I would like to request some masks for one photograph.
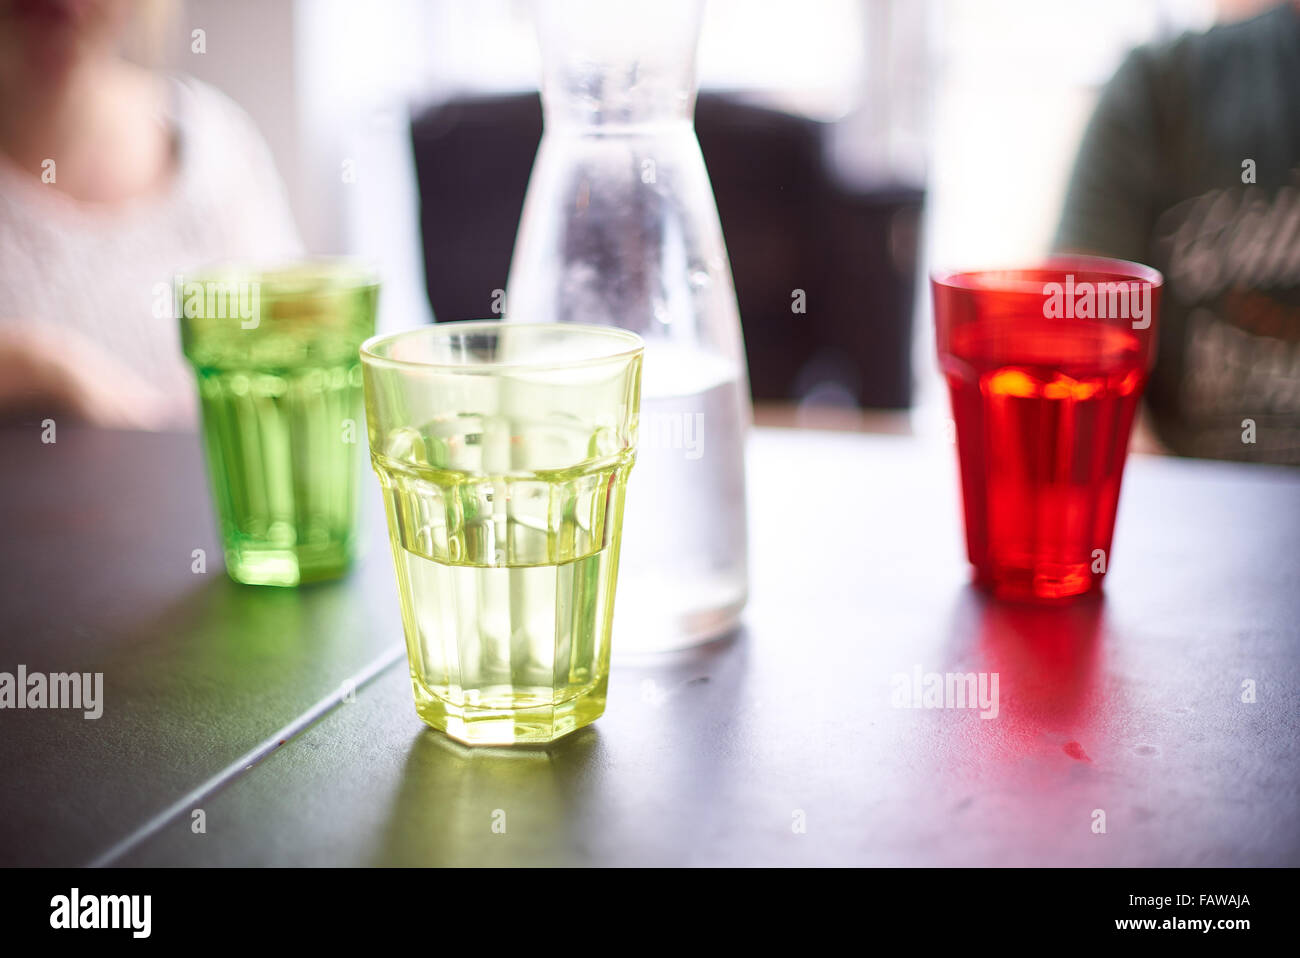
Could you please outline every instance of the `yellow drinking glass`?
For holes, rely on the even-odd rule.
[[[424,721],[466,744],[546,743],[596,720],[605,709],[612,622],[626,482],[635,458],[643,342],[635,334],[610,327],[473,321],[438,324],[366,341],[361,349],[370,455],[383,491],[399,589],[416,710]]]

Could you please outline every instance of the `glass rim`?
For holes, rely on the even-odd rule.
[[[1039,271],[1068,271],[1069,266],[1092,273],[1111,274],[1116,281],[1145,282],[1154,287],[1163,287],[1163,274],[1155,268],[1135,261],[1092,255],[1061,253],[1035,260],[1023,265],[986,267],[969,269],[935,269],[930,272],[930,281],[937,285],[972,293],[1042,295],[1043,283],[1019,277]],[[1001,274],[1007,275],[1005,280],[989,282],[980,280]]]
[[[563,322],[533,323],[517,321],[484,319],[435,322],[411,329],[376,335],[365,340],[359,348],[362,364],[401,370],[439,370],[478,375],[507,370],[534,370],[579,368],[629,359],[644,353],[644,340],[637,334],[619,327]],[[505,329],[563,331],[562,335],[580,334],[621,343],[623,348],[598,355],[573,360],[507,361],[489,361],[474,363],[426,360],[396,359],[376,352],[377,348],[401,339],[442,334],[451,335],[467,332],[490,333]]]
[[[189,283],[229,280],[246,280],[270,287],[266,292],[269,296],[284,295],[303,297],[330,296],[381,286],[381,275],[377,264],[369,260],[342,255],[305,255],[297,257],[279,257],[260,262],[235,258],[206,262],[188,271],[179,271],[180,277]],[[294,274],[300,277],[325,282],[307,289],[295,288]],[[282,280],[285,292],[278,290]]]

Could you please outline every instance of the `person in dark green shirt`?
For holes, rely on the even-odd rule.
[[[1165,276],[1156,364],[1146,394],[1151,422],[1160,441],[1176,454],[1300,465],[1300,0],[1296,0],[1248,20],[1134,50],[1107,85],[1085,133],[1073,171],[1055,246],[1061,252],[1082,252],[1139,261],[1157,267]]]

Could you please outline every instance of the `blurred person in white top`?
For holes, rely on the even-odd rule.
[[[301,255],[301,244],[268,149],[247,115],[223,94],[193,79],[156,73],[127,61],[122,52],[128,40],[166,15],[165,0],[0,0],[0,420],[64,415],[109,427],[166,429],[195,421],[194,385],[182,355],[169,293],[174,278],[207,263],[224,260],[275,261]]]

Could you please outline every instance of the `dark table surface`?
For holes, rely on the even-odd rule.
[[[469,750],[424,727],[415,716],[404,661],[396,590],[372,479],[367,486],[369,552],[348,580],[294,591],[238,586],[225,578],[195,436],[63,429],[49,446],[36,428],[0,431],[0,672],[103,672],[104,712],[96,721],[69,710],[0,710],[0,864],[937,864],[1300,865],[1300,470],[1138,457],[1130,459],[1105,597],[1054,609],[992,602],[966,584],[952,449],[906,438],[757,429],[750,443],[751,601],[739,633],[697,651],[614,664],[607,714],[594,725],[545,748]],[[896,676],[921,673],[998,673],[1000,711],[896,708]],[[206,550],[207,573],[193,572],[193,550]]]

